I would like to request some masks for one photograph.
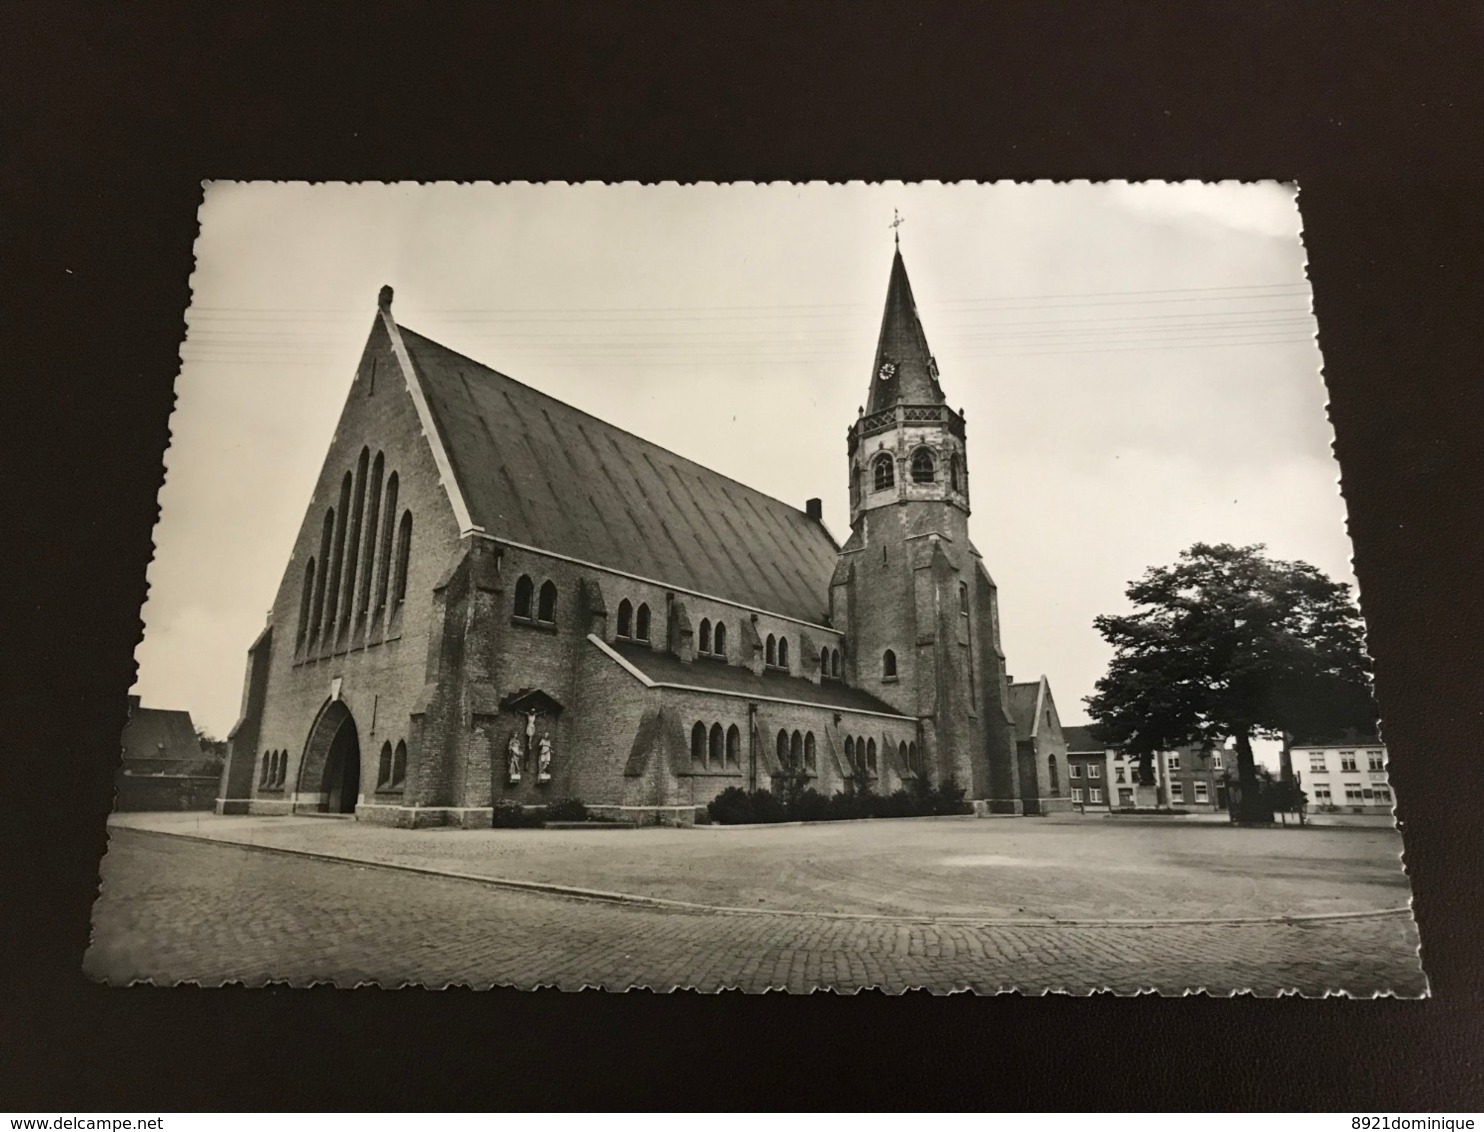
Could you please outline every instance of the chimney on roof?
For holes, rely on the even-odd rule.
[[[806,501],[806,513],[809,518],[817,522],[822,521],[822,501],[818,498],[812,498]]]
[[[393,288],[389,285],[385,285],[380,288],[378,299],[378,309],[382,311],[389,311],[391,307],[394,293]]]

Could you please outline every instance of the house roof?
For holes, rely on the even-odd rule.
[[[607,647],[655,683],[680,685],[755,697],[798,701],[822,707],[897,715],[902,714],[865,691],[831,681],[824,681],[817,685],[805,678],[774,671],[757,675],[748,667],[704,659],[688,663],[671,654],[639,645],[620,644]]]
[[[128,759],[164,759],[201,760],[203,756],[192,719],[188,711],[132,707],[129,719],[122,732],[123,758]]]
[[[1096,753],[1100,754],[1107,749],[1106,745],[1092,736],[1090,725],[1063,725],[1062,732],[1069,754],[1084,753]]]
[[[920,405],[943,404],[945,399],[936,378],[936,369],[917,310],[899,246],[894,255],[866,410],[870,414],[902,403]],[[883,375],[883,365],[889,367]]]
[[[838,547],[821,523],[799,510],[551,397],[403,327],[398,326],[473,523],[495,537],[814,623],[823,622]]]
[[[1034,682],[1020,683],[1011,683],[1008,688],[1010,710],[1015,722],[1015,736],[1017,740],[1035,738],[1040,718],[1040,698],[1044,680]]]

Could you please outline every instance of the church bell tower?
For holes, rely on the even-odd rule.
[[[899,244],[894,252],[880,332],[866,402],[848,431],[851,535],[842,551],[831,587],[831,620],[846,632],[850,680],[899,711],[918,718],[923,766],[907,769],[937,783],[951,776],[975,798],[1013,800],[1018,794],[995,587],[968,538],[970,499],[964,416],[949,406],[917,310]]]

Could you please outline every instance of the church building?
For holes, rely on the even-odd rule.
[[[842,547],[823,525],[818,498],[798,506],[777,500],[541,393],[398,324],[387,286],[265,628],[249,649],[242,712],[231,734],[218,813],[333,812],[391,826],[489,826],[495,806],[578,797],[590,807],[647,820],[686,822],[726,787],[765,788],[790,768],[822,793],[957,781],[980,812],[1039,813],[1064,803],[1042,751],[1018,739],[1000,634],[996,585],[968,536],[971,485],[964,418],[946,400],[897,248],[865,406],[847,430],[850,532]]]

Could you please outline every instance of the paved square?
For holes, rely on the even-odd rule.
[[[1397,835],[1387,828],[1240,829],[1221,823],[1139,823],[1073,815],[1036,820],[906,820],[776,827],[565,831],[401,831],[317,818],[235,818],[174,814],[116,817],[86,970],[106,981],[312,981],[584,987],[855,989],[1140,989],[1325,993],[1425,993]]]

